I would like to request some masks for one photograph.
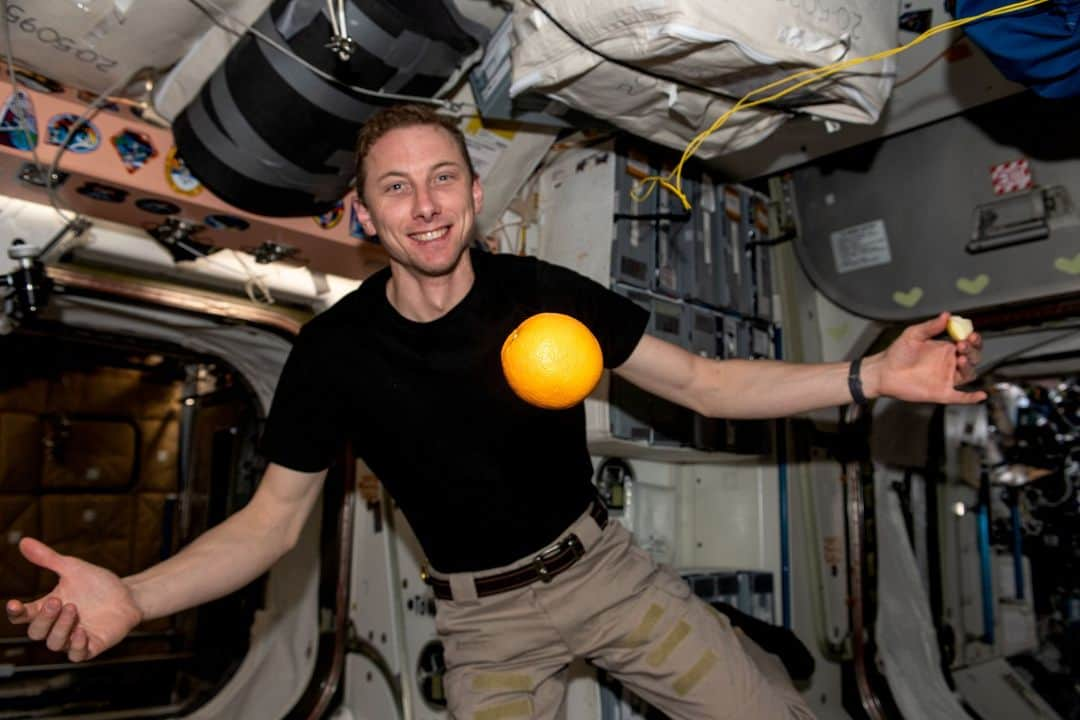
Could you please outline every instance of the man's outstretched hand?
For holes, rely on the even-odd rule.
[[[28,624],[27,635],[31,640],[43,640],[49,649],[66,653],[70,661],[79,662],[93,658],[122,640],[144,618],[130,589],[117,575],[105,569],[70,556],[61,555],[43,543],[31,538],[22,538],[18,547],[27,560],[58,575],[60,581],[50,593],[32,602],[26,603],[10,599],[6,604],[7,620],[18,625]]]
[[[984,392],[963,392],[955,389],[975,379],[983,341],[977,332],[958,342],[934,339],[945,331],[950,313],[943,313],[935,318],[907,328],[883,353],[864,365],[867,376],[863,383],[872,382],[871,387],[876,395],[885,395],[912,402],[930,402],[954,404],[973,404],[987,399]]]

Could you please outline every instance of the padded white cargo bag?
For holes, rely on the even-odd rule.
[[[155,0],[101,0],[74,2],[70,0],[13,0],[6,4],[13,53],[18,66],[38,72],[60,83],[97,93],[113,88],[113,94],[121,94],[116,88],[140,69],[163,72],[178,61],[213,24],[212,19],[192,3]],[[215,5],[227,12],[236,12],[253,4],[267,5],[269,0],[216,0]]]
[[[545,94],[648,139],[681,149],[749,91],[800,70],[822,66],[895,47],[897,36],[897,3],[879,0],[761,0],[642,0],[630,4],[623,0],[541,0],[540,4],[555,22],[531,2],[516,2],[513,18],[514,33],[512,97],[529,91]],[[895,63],[891,60],[863,64],[786,97],[770,108],[763,107],[737,112],[698,152],[703,158],[713,157],[758,143],[792,115],[787,110],[797,109],[825,118],[868,124],[876,121],[891,91]],[[601,54],[624,64],[607,61]]]

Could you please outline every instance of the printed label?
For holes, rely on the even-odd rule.
[[[879,219],[833,232],[830,237],[836,270],[840,274],[872,267],[891,263],[891,255],[884,221]]]

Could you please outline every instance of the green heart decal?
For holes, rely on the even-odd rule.
[[[1060,271],[1070,275],[1080,275],[1080,252],[1071,259],[1062,257],[1057,258],[1054,263],[1054,267]]]
[[[826,333],[835,341],[839,341],[847,335],[850,329],[848,323],[845,322],[839,326],[826,328]]]
[[[990,284],[990,277],[985,274],[981,274],[971,279],[961,277],[956,280],[956,287],[961,291],[970,295],[978,295]]]
[[[906,292],[897,291],[893,293],[892,297],[895,302],[900,305],[907,308],[912,308],[919,303],[923,296],[923,291],[921,287],[915,287]]]

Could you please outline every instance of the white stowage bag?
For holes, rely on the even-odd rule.
[[[212,19],[190,2],[151,0],[8,0],[6,8],[13,53],[19,67],[34,71],[60,83],[95,93],[111,90],[114,95],[125,95],[122,85],[140,70],[147,70],[152,78],[175,64],[202,35],[214,26]],[[213,5],[230,13],[256,1],[268,6],[270,0],[216,0]]]
[[[798,71],[871,54],[896,46],[898,9],[897,0],[588,0],[517,0],[513,13],[512,96],[527,92],[541,93],[656,142],[681,149],[749,91]],[[828,81],[794,93],[780,102],[823,118],[868,124],[876,121],[891,91],[895,64],[892,58],[863,64],[831,77]],[[757,143],[780,126],[791,114],[764,108],[739,111],[697,153],[708,159]],[[698,86],[692,89],[609,61],[572,40],[559,25],[599,53],[663,77]],[[537,6],[537,2],[558,24],[551,21]]]

